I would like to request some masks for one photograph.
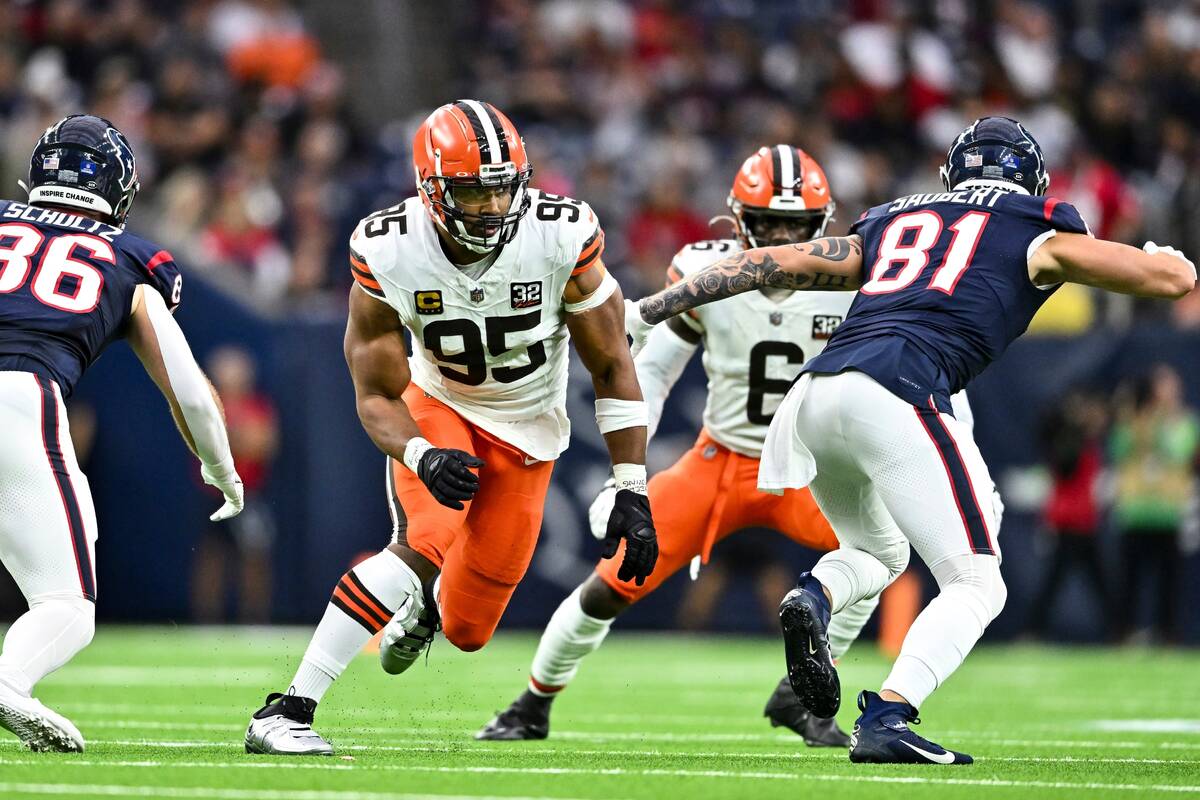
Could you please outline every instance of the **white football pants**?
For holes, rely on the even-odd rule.
[[[0,371],[0,499],[0,560],[14,578],[28,602],[52,595],[75,596],[95,601],[94,547],[98,531],[89,485],[76,460],[61,397],[56,383],[27,372]]]
[[[781,404],[766,440],[759,487],[774,489],[807,484],[842,545],[822,558],[812,572],[831,593],[834,612],[881,591],[905,569],[911,544],[933,573],[942,591],[912,626],[893,674],[885,684],[917,706],[954,671],[1005,602],[1004,586],[999,574],[998,516],[993,505],[994,484],[967,425],[930,407],[920,408],[905,402],[862,373],[852,371],[836,375],[804,375]]]

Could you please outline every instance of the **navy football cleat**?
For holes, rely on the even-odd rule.
[[[906,703],[885,701],[876,692],[862,691],[858,698],[858,706],[861,712],[851,736],[850,761],[858,763],[954,764],[973,764],[973,758],[969,755],[948,750],[918,735],[909,728],[909,724],[920,724],[916,708]]]
[[[779,608],[789,680],[795,694],[803,705],[818,718],[833,718],[840,708],[840,681],[830,653],[827,630],[831,616],[831,607],[818,580],[807,572],[801,575],[796,588],[786,595]]]

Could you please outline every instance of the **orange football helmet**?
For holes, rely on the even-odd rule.
[[[826,177],[820,165],[801,149],[783,144],[762,147],[745,161],[736,176],[727,203],[743,246],[753,247],[804,241],[822,236],[837,207],[831,196]]]
[[[532,172],[523,141],[509,118],[488,102],[466,99],[441,106],[426,118],[414,136],[413,157],[418,191],[433,221],[457,241],[473,251],[487,253],[515,237],[518,223],[529,209],[530,201],[526,191]],[[498,214],[467,213],[455,199],[455,190],[475,189],[482,187],[501,187],[507,191],[509,202],[507,209]]]

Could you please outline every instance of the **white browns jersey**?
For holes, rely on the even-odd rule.
[[[361,220],[350,240],[351,268],[359,288],[394,308],[412,338],[411,375],[414,383],[472,423],[538,460],[553,460],[566,448],[571,430],[565,408],[568,366],[568,338],[563,293],[569,278],[599,264],[604,238],[592,209],[582,202],[530,189],[531,205],[512,241],[504,245],[494,263],[475,280],[450,262],[442,251],[435,226],[421,200],[417,196]]]
[[[807,360],[820,352],[845,316],[855,296],[854,292],[784,292],[775,300],[756,290],[700,307],[679,318],[703,336],[703,365],[708,378],[708,393],[703,419],[705,428],[715,440],[734,451],[758,459],[771,418]],[[742,249],[736,240],[708,240],[687,245],[677,253],[667,273],[672,283]]]

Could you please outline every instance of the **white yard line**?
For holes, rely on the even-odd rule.
[[[983,788],[1028,788],[1089,791],[1095,790],[1200,794],[1200,786],[1160,784],[1143,784],[927,777],[915,776],[836,774],[798,774],[778,772],[752,772],[713,770],[612,768],[457,766],[453,767],[382,765],[326,765],[310,762],[213,763],[195,762],[90,762],[72,759],[56,761],[55,766],[70,764],[81,766],[133,766],[157,769],[176,767],[225,768],[268,765],[285,769],[316,769],[389,771],[446,774],[585,775],[611,777],[687,777],[767,780],[876,783],[889,784],[969,786]],[[259,798],[271,800],[406,800],[414,795],[393,795],[374,793],[291,791],[212,790],[215,794],[167,795],[171,789],[161,789],[163,794],[146,796],[215,797],[236,800]],[[71,784],[0,784],[0,791],[21,791],[16,787],[39,786],[54,794],[86,793],[79,786]],[[4,764],[37,764],[34,760],[14,761],[0,760]],[[121,794],[120,790],[100,793]],[[199,788],[179,791],[206,791]],[[136,787],[149,790],[161,787]]]
[[[175,787],[103,784],[99,785],[31,783],[0,783],[0,794],[9,793],[84,796],[133,796],[159,798],[213,798],[217,800],[473,800],[572,800],[571,798],[494,795],[432,794],[425,792],[419,794],[368,792],[354,791],[234,789],[199,787]]]
[[[359,746],[339,746],[338,752],[350,751],[367,754],[373,752],[420,753],[507,758],[516,754],[573,757],[580,756],[717,759],[737,759],[767,761],[841,761],[845,756],[841,750],[825,749],[788,753],[738,752],[719,751],[683,752],[652,750],[565,748],[535,746],[522,750],[509,745],[493,746],[488,745],[452,747],[423,745],[417,746]],[[161,766],[200,767],[211,766],[253,768],[388,769],[403,770],[409,768],[404,765],[343,764],[331,759],[284,759],[269,757],[249,757],[245,760],[216,764],[212,762],[180,762],[149,760],[124,760],[118,761],[73,759],[56,762],[71,766],[156,767]],[[983,762],[1089,764],[1164,764],[1197,765],[1197,760],[1184,758],[1090,757],[1047,757],[1037,756],[981,757],[976,760]],[[33,758],[24,760],[0,758],[0,764],[45,764],[44,760]],[[241,747],[240,743],[227,745],[221,742],[221,747]],[[192,746],[196,743],[168,743],[172,745]]]
[[[750,734],[671,734],[599,733],[576,731],[556,731],[553,739],[596,743],[630,741],[635,742],[691,743],[700,742],[736,742],[759,743],[766,746],[799,746],[799,738],[792,735]],[[962,731],[955,734],[963,739],[992,746],[1146,749],[1200,751],[1200,742],[1044,739],[1013,739],[995,738],[988,734]],[[242,748],[241,736],[232,736],[227,741],[193,740],[116,739],[86,737],[89,743],[114,745],[171,748]],[[429,736],[439,731],[462,736],[463,747],[481,748],[495,745],[475,744],[472,730],[420,729],[386,729],[389,736],[412,745],[421,744],[446,745],[446,738]],[[338,750],[371,751],[409,750],[409,746],[355,744],[338,746]],[[177,728],[203,730],[205,726],[163,723],[159,727],[172,730]],[[212,726],[215,731],[241,733],[241,724]],[[18,742],[14,739],[0,740],[0,752],[6,746],[17,748]],[[136,729],[138,724],[123,724],[112,726],[124,729]],[[631,752],[626,750],[615,749],[611,752]],[[531,751],[541,745],[529,745]],[[684,751],[673,755],[689,755]],[[359,729],[360,734],[369,730]]]

